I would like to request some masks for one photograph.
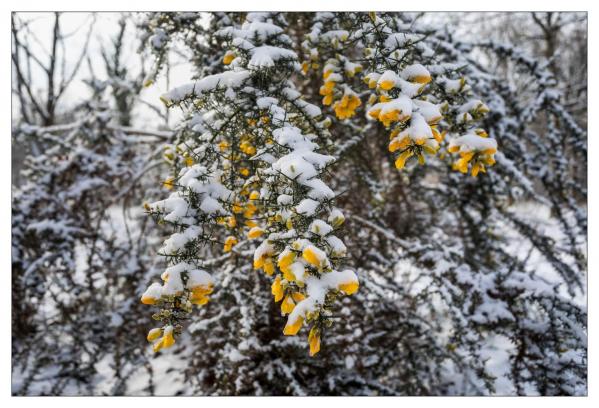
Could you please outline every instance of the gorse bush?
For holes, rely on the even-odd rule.
[[[45,159],[26,163],[46,195],[33,194],[33,186],[20,188],[13,201],[13,288],[13,327],[18,326],[16,338],[48,332],[43,350],[60,350],[64,361],[22,367],[22,376],[32,383],[44,367],[62,366],[46,393],[59,393],[72,381],[94,393],[102,357],[112,356],[119,378],[111,390],[129,394],[135,367],[144,366],[150,377],[143,392],[155,393],[155,385],[175,383],[167,392],[200,395],[387,395],[586,394],[586,133],[564,105],[559,85],[546,62],[534,60],[511,45],[485,41],[466,41],[416,15],[400,13],[146,13],[138,21],[141,49],[152,54],[154,67],[141,83],[151,88],[167,69],[172,51],[185,56],[195,70],[192,82],[169,90],[159,98],[168,109],[183,113],[168,141],[150,152],[133,147],[113,123],[121,117],[104,106],[74,128],[73,135],[107,136],[93,145],[96,167],[76,170],[92,193],[82,211],[49,209],[53,191],[69,190],[72,182],[41,175],[59,172]],[[66,285],[64,291],[86,305],[83,310],[60,298],[60,330],[44,317],[34,318],[33,302],[17,302],[55,281],[68,283],[69,272],[76,267],[74,246],[93,248],[98,260],[89,280],[102,270],[132,270],[128,255],[134,248],[136,271],[103,287],[114,295],[79,285],[76,293]],[[110,236],[98,234],[98,244],[88,244],[85,225],[105,222],[104,210],[135,190],[127,184],[132,178],[142,186],[135,197],[154,227],[151,237],[170,231],[155,255],[140,232],[140,245],[112,247]],[[98,303],[103,317],[116,307],[124,322],[112,325],[128,331],[125,348],[114,345],[119,334],[106,329],[106,322],[85,318]],[[102,350],[85,367],[85,377],[75,380],[66,362],[79,350]],[[485,65],[484,58],[508,60],[524,89],[513,86]],[[162,182],[158,186],[148,164],[135,165],[142,152],[161,162]],[[68,153],[49,151],[43,156],[60,163],[81,163]],[[66,232],[46,237],[55,218],[64,215]],[[153,379],[157,362],[172,366],[161,378]],[[43,129],[24,126],[19,132],[47,137]],[[13,345],[13,351],[30,357],[34,349]],[[90,320],[79,332],[71,325]]]
[[[561,215],[571,248],[556,258],[545,245],[551,240],[528,224],[505,203],[515,194],[546,203],[545,192],[533,184],[536,174],[522,165],[526,151],[502,153],[491,134],[507,141],[517,137],[519,146],[544,144],[528,127],[546,102],[552,133],[577,129],[577,146],[585,135],[555,102],[543,76],[524,59],[518,61],[538,83],[539,94],[520,121],[504,117],[507,110],[515,111],[518,95],[469,60],[471,46],[458,43],[446,32],[418,26],[409,16],[387,13],[251,13],[214,15],[204,30],[211,53],[202,57],[196,82],[170,91],[161,98],[168,107],[181,107],[186,115],[177,132],[177,141],[168,151],[173,173],[165,183],[176,190],[168,199],[147,206],[148,211],[177,229],[161,249],[171,265],[162,276],[164,283],[151,285],[141,300],[161,307],[153,317],[164,324],[148,334],[156,350],[175,344],[194,303],[204,308],[191,332],[221,324],[217,317],[227,311],[240,320],[222,331],[217,355],[226,356],[240,373],[234,385],[225,385],[232,368],[203,365],[193,369],[207,393],[476,393],[494,390],[493,378],[485,366],[485,348],[499,337],[511,343],[515,351],[510,355],[512,392],[569,393],[585,392],[585,312],[563,297],[564,291],[583,290],[584,264],[581,245],[584,231],[578,203],[563,203],[573,211]],[[154,51],[162,56],[175,37],[192,38],[199,17],[157,14],[146,21]],[[507,248],[505,231],[511,227],[546,257],[563,280],[549,283]],[[295,336],[306,324],[310,356],[317,354],[323,341],[326,353],[307,360],[278,349],[298,343],[278,339],[269,325],[287,315],[282,334]],[[280,311],[270,306],[264,311],[277,316],[258,316],[266,297],[255,292],[268,289],[269,282]],[[224,304],[207,303],[215,288],[233,297]],[[198,347],[198,357],[213,349],[210,330],[198,335],[207,347]],[[563,327],[569,334],[556,336],[546,337],[546,325]],[[477,178],[496,162],[496,153],[501,161],[497,171]],[[207,46],[192,46],[192,52],[199,56]],[[281,383],[263,383],[261,379],[284,378]],[[390,157],[380,154],[387,138]],[[389,160],[401,173],[389,173]],[[496,51],[515,55],[503,47],[495,46]],[[354,293],[361,288],[353,301],[343,296]]]

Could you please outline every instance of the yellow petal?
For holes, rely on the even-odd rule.
[[[173,336],[172,329],[171,331],[164,335],[162,339],[162,346],[163,348],[167,348],[171,347],[175,344],[175,340]]]
[[[428,83],[432,80],[431,79],[430,75],[418,75],[420,76],[415,76],[409,79],[413,82],[424,84]]]
[[[474,154],[475,153],[471,151],[469,152],[464,152],[460,153],[461,156],[464,161],[468,162],[473,158]]]
[[[305,260],[311,264],[316,267],[320,267],[321,261],[314,250],[310,247],[308,247],[303,251],[302,256]]]
[[[396,82],[387,80],[388,81],[382,81],[379,86],[380,86],[380,88],[384,90],[388,90],[392,89],[395,85],[395,83]]]
[[[223,64],[228,65],[232,62],[235,57],[235,55],[233,52],[229,51],[227,51],[223,58]]]
[[[142,296],[141,301],[144,304],[149,305],[153,305],[155,304],[157,299],[152,297],[146,296]]]
[[[280,268],[283,273],[283,277],[288,281],[293,282],[297,279],[296,278],[290,267],[291,266],[285,266]]]
[[[496,163],[494,157],[490,156],[483,156],[482,159],[485,165],[491,166]]]
[[[390,152],[394,152],[398,150],[400,147],[400,143],[401,145],[400,139],[396,138],[395,138],[389,143],[389,147],[388,148]]]
[[[224,151],[230,146],[228,142],[224,141],[221,141],[218,145],[219,149],[221,152]]]
[[[162,332],[163,331],[159,328],[154,328],[148,332],[147,339],[150,343],[151,342],[157,339],[161,336]]]
[[[227,224],[229,228],[235,228],[237,224],[236,218],[233,216],[229,216],[227,220]]]
[[[289,266],[294,262],[296,258],[296,254],[292,251],[288,251],[284,256],[279,259],[277,265],[281,268],[285,268]]]
[[[174,178],[172,177],[168,177],[163,183],[163,185],[166,189],[171,190],[174,188]]]
[[[272,260],[272,258],[267,258],[267,259],[264,263],[264,271],[267,275],[271,276],[274,272],[275,269],[274,264]]]
[[[259,258],[254,259],[253,264],[254,269],[259,269],[263,268],[265,264],[265,260],[263,257],[259,257]]]
[[[293,300],[297,303],[305,299],[305,295],[299,292],[294,292],[292,295]]]
[[[403,169],[405,165],[407,159],[413,155],[413,153],[411,150],[407,150],[400,154],[400,155],[396,161],[395,160],[395,165],[397,169]]]
[[[291,296],[287,295],[281,304],[281,310],[283,314],[288,314],[292,312],[295,307],[295,303],[292,298]]]
[[[304,61],[302,64],[302,71],[304,75],[306,75],[309,69],[310,65],[311,64],[307,61]]]
[[[463,173],[467,173],[468,169],[468,161],[463,159],[460,159],[454,163],[454,169],[459,171]]]
[[[153,344],[153,351],[156,352],[157,352],[162,349],[163,345],[163,339],[160,340]]]
[[[296,320],[296,321],[291,324],[288,322],[285,327],[283,333],[286,335],[296,335],[299,331],[301,328],[303,324],[303,317],[299,316]]]
[[[358,290],[359,286],[359,282],[358,281],[355,281],[351,282],[339,285],[338,289],[342,291],[347,295],[350,295],[354,293]]]
[[[274,296],[275,298],[275,302],[276,302],[280,301],[283,297],[284,292],[283,289],[281,282],[280,276],[276,276],[275,280],[271,286],[271,292]]]
[[[258,227],[253,227],[248,233],[248,238],[250,239],[254,239],[260,237],[262,234],[263,236],[264,231],[262,228]]]
[[[316,328],[314,328],[310,331],[309,340],[310,351],[308,355],[313,356],[316,354],[320,351],[320,334],[319,330],[313,330]]]
[[[205,296],[196,296],[191,298],[190,299],[191,303],[195,305],[201,306],[204,305],[209,302],[209,298]]]

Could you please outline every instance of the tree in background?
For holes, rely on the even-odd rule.
[[[65,104],[54,106],[60,113],[49,127],[44,116],[21,116],[19,122],[13,125],[13,139],[17,146],[36,146],[24,159],[22,174],[23,184],[13,189],[12,224],[12,278],[13,394],[68,394],[126,393],[126,383],[133,373],[145,368],[151,373],[151,367],[134,333],[143,329],[139,304],[133,300],[153,269],[154,260],[147,255],[155,237],[139,205],[140,196],[156,194],[155,183],[149,182],[158,165],[162,144],[170,134],[150,131],[145,132],[122,126],[133,111],[134,96],[139,91],[143,77],[128,79],[127,70],[117,65],[122,55],[122,40],[125,27],[121,22],[121,31],[115,42],[115,48],[103,52],[110,76],[108,80],[91,79],[87,81],[91,97],[73,108]],[[29,113],[35,103],[29,100],[21,110]],[[20,42],[21,49],[29,49],[30,43]],[[100,364],[108,366],[103,373],[98,372]],[[90,56],[85,53],[76,63]],[[151,376],[147,387],[152,390]],[[114,108],[108,103],[114,99]]]

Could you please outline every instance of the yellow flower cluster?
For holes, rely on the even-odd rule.
[[[306,60],[302,62],[301,66],[301,70],[304,75],[307,75],[310,69],[317,69],[321,66],[320,65],[318,61],[319,59],[319,55],[317,50],[313,48],[310,52],[310,56],[309,60]]]
[[[242,219],[243,223],[241,227],[247,227],[249,230],[247,235],[249,239],[255,239],[261,236],[264,232],[263,228],[258,227],[258,224],[254,218],[258,208],[254,202],[259,199],[260,193],[255,190],[251,191],[246,188],[242,188],[239,194],[242,198],[248,198],[248,201],[244,205],[241,200],[234,202],[231,206],[232,215],[227,217],[220,217],[216,220],[219,224],[227,226],[229,229],[234,230],[239,226],[237,216],[243,217]],[[239,240],[234,236],[229,236],[225,241],[224,248],[224,252],[230,252],[233,246],[237,244]],[[249,185],[255,184],[254,182]]]
[[[252,156],[256,154],[256,149],[247,139],[243,140],[242,138],[242,140],[239,147],[242,152],[249,156]]]
[[[147,338],[148,342],[153,342],[153,351],[157,352],[163,349],[171,347],[175,344],[175,341],[173,333],[173,326],[168,326],[163,329],[159,328],[155,328],[149,331]]]
[[[281,311],[283,315],[287,315],[291,313],[294,309],[297,303],[302,301],[307,297],[297,288],[293,289],[287,282],[284,283],[281,278],[278,274],[271,286],[271,292],[274,297],[274,301],[277,302],[282,301],[281,306]]]
[[[301,301],[309,301],[306,292],[311,284],[322,285],[323,290],[331,290],[335,293],[350,295],[358,290],[359,284],[355,276],[331,284],[319,283],[306,283],[307,276],[326,278],[330,272],[336,274],[326,252],[303,238],[294,241],[282,251],[277,251],[270,241],[266,239],[254,254],[254,269],[263,269],[269,276],[277,273],[271,287],[271,292],[276,303],[280,302],[281,312],[284,316],[292,314]],[[311,324],[311,329],[308,339],[311,357],[319,352],[321,339],[323,321],[319,317],[324,305],[320,304],[315,311],[311,305],[293,318],[289,317],[283,331],[285,335],[296,335],[307,321]],[[336,228],[342,225],[344,221],[343,214],[337,210],[329,216],[328,223],[313,223],[309,229],[314,234],[326,233],[331,227]],[[282,223],[288,229],[293,229],[293,222],[291,218],[285,219],[279,216],[271,219],[271,225]],[[299,220],[297,226],[305,224]]]
[[[201,306],[206,304],[209,300],[209,296],[213,291],[213,285],[199,285],[191,288],[191,294],[189,298],[190,302],[193,304]]]
[[[255,239],[261,237],[264,232],[264,230],[262,228],[258,227],[254,227],[250,229],[248,233],[248,238],[251,239]]]
[[[296,280],[295,274],[292,272],[291,265],[295,262],[296,258],[296,253],[290,250],[286,250],[279,258],[277,265],[283,274],[283,277],[287,280],[292,282]]]
[[[258,270],[263,269],[266,274],[270,276],[274,273],[275,269],[275,265],[273,260],[272,257],[268,256],[268,254],[265,254],[265,255],[259,258],[254,260],[253,267]]]
[[[261,142],[259,135],[270,126],[270,118],[266,116],[257,116],[253,118],[244,117],[241,121],[247,131],[237,140],[222,140],[217,143],[217,150],[223,154],[224,163],[223,167],[225,171],[222,176],[222,180],[237,180],[232,182],[237,193],[237,198],[230,205],[231,215],[217,218],[217,223],[226,226],[230,231],[231,235],[226,238],[223,248],[223,252],[230,252],[235,245],[239,242],[237,237],[242,236],[244,227],[248,229],[247,236],[251,239],[256,239],[264,233],[263,229],[259,228],[256,219],[256,214],[259,209],[256,203],[260,198],[259,190],[260,185],[253,173],[255,169],[249,167],[251,157],[255,155],[257,151],[256,146],[262,143],[268,143],[267,139]],[[238,148],[238,154],[234,153]]]
[[[443,139],[446,132],[440,133],[438,130],[436,125],[430,125],[432,139],[424,135],[413,137],[410,135],[405,133],[401,134],[398,130],[393,131],[390,136],[389,150],[392,154],[397,151],[401,152],[395,162],[395,166],[398,170],[404,168],[407,160],[412,156],[416,156],[421,165],[425,164],[424,153],[435,156],[439,148],[439,144]]]
[[[157,320],[166,321],[167,325],[162,328],[155,328],[150,331],[147,336],[148,341],[154,342],[153,347],[155,352],[172,346],[175,342],[174,334],[180,332],[181,315],[191,312],[192,305],[204,306],[209,300],[209,296],[213,291],[213,283],[207,272],[196,269],[191,269],[188,264],[182,263],[166,269],[161,277],[165,284],[153,283],[142,296],[141,300],[144,304],[161,306],[161,310],[152,317]]]
[[[291,295],[286,295],[281,306],[283,314],[292,313],[297,302],[306,299],[304,295],[298,292],[292,292]],[[310,356],[315,355],[320,349],[320,331],[317,325],[313,325],[309,334],[308,340],[310,347]],[[293,321],[288,321],[284,329],[283,334],[292,336],[296,335],[304,324],[304,316],[299,316]],[[350,295],[356,292],[359,288],[359,283],[356,279],[339,285],[335,288],[346,295]],[[272,288],[272,292],[275,297],[275,302],[280,301],[285,293],[285,282],[280,280],[280,276],[277,276]],[[318,311],[307,313],[308,322],[318,316]]]
[[[336,115],[338,119],[345,119],[353,117],[355,114],[355,110],[362,104],[360,99],[357,95],[352,92],[346,92],[342,98],[333,105],[334,110]]]
[[[327,106],[332,104],[334,95],[334,90],[336,83],[335,81],[325,81],[324,85],[320,87],[319,94],[324,97],[322,103]]]
[[[335,88],[343,79],[341,71],[349,78],[353,77],[362,70],[361,65],[344,60],[344,63],[337,59],[329,59],[325,65],[323,71],[324,84],[320,88],[319,92],[323,99],[322,103],[326,106],[333,104],[335,97]],[[346,86],[342,97],[333,107],[338,118],[342,119],[351,118],[355,113],[355,109],[362,104],[359,98],[353,91]]]
[[[375,108],[368,111],[368,114],[371,118],[376,119],[383,123],[384,126],[387,127],[396,122],[405,122],[410,119],[410,115],[403,112],[399,109],[394,109],[388,110],[383,113],[381,108]]]
[[[495,160],[494,155],[497,151],[496,147],[474,148],[468,148],[460,147],[457,143],[449,146],[448,151],[451,153],[458,153],[459,151],[460,158],[453,163],[453,169],[461,172],[462,173],[468,173],[469,167],[471,168],[471,175],[476,178],[479,172],[486,172],[486,166],[491,166],[495,164]]]
[[[237,238],[234,236],[228,236],[225,240],[225,241],[223,249],[224,253],[231,252],[233,246],[235,246],[238,242]]]
[[[321,254],[322,251],[313,246],[307,246],[302,252],[302,258],[308,262],[311,265],[320,270],[325,266],[324,262],[327,258]]]

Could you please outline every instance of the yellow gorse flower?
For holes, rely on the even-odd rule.
[[[355,109],[361,105],[361,100],[357,95],[353,94],[346,94],[342,98],[333,105],[337,118],[341,119],[345,119],[350,118],[355,115]]]
[[[390,90],[394,88],[395,84],[395,82],[390,80],[385,80],[380,82],[379,87],[383,90]]]
[[[307,262],[316,267],[320,267],[320,263],[321,263],[319,258],[311,247],[307,247],[302,253],[302,256]]]
[[[227,51],[224,56],[223,59],[223,64],[227,65],[231,64],[235,57],[235,54],[231,51]]]
[[[156,304],[157,299],[153,297],[144,295],[143,297],[142,295],[141,302],[144,304],[148,305],[152,305]]]
[[[333,100],[334,89],[336,84],[334,81],[328,81],[324,83],[324,85],[320,87],[319,94],[322,96],[324,96],[323,100],[323,104],[328,106],[332,104]]]
[[[338,288],[347,295],[350,295],[356,292],[359,288],[359,282],[357,281],[353,281],[351,282],[346,283],[339,285],[339,287]]]
[[[168,326],[163,330],[164,334],[160,339],[153,344],[153,352],[157,352],[164,348],[172,347],[175,343],[173,332],[173,326]],[[148,340],[150,337],[151,333],[154,340],[158,338],[158,337],[162,331],[161,329],[153,329],[148,335]],[[157,337],[155,333],[159,333]]]
[[[291,251],[288,251],[285,255],[281,257],[277,263],[278,267],[281,269],[289,267],[295,260],[296,256],[295,252]]]
[[[207,304],[209,300],[208,295],[213,292],[213,287],[210,285],[199,285],[192,288],[191,293],[190,300],[193,304],[198,305],[202,305]]]
[[[494,153],[498,150],[494,147],[480,148],[472,148],[466,150],[458,144],[450,144],[447,150],[451,153],[459,152],[460,158],[453,163],[452,167],[453,169],[465,174],[470,170],[473,177],[477,177],[480,172],[486,172],[486,166],[491,166],[495,164]],[[479,136],[484,138],[486,136]]]
[[[291,324],[288,322],[285,327],[283,333],[286,335],[296,335],[302,327],[304,319],[300,316]]]
[[[161,338],[160,340],[153,344],[153,350],[155,353],[161,350],[163,346],[163,341]]]
[[[226,141],[222,140],[224,141],[219,142],[218,146],[220,151],[223,152],[229,148],[230,146],[230,144]]]
[[[309,333],[308,339],[310,350],[309,354],[311,355],[309,356],[313,356],[316,354],[320,351],[320,330],[313,326]]]
[[[264,232],[265,231],[261,228],[257,227],[252,227],[248,233],[248,238],[251,239],[255,239],[261,236]]]
[[[233,246],[237,244],[238,242],[237,238],[233,236],[228,236],[225,241],[223,250],[225,251],[223,252],[229,252],[231,251]]]
[[[162,334],[162,329],[158,328],[153,328],[155,329],[152,329],[148,332],[147,339],[150,342],[152,342],[158,339]]]
[[[298,303],[304,300],[305,299],[305,295],[304,295],[300,292],[294,292],[292,295],[293,300],[297,303]]]
[[[268,257],[269,258],[266,258],[263,265],[263,269],[266,274],[270,276],[274,273],[275,269],[275,266],[273,261],[272,258]]]
[[[402,152],[395,162],[395,167],[398,169],[403,169],[408,158],[410,158],[413,154],[414,153],[410,150],[404,150],[406,151]]]
[[[174,188],[174,178],[172,177],[168,177],[163,183],[163,185],[166,189],[171,190]]]
[[[281,304],[281,310],[284,315],[291,313],[295,307],[295,303],[291,295],[286,295]]]
[[[277,276],[271,286],[271,292],[274,296],[274,301],[277,302],[281,300],[283,298],[284,294],[284,289],[282,285],[280,276]]]
[[[234,229],[237,225],[237,221],[235,217],[233,216],[229,216],[227,219],[227,226],[232,229],[233,227]]]
[[[162,338],[162,346],[163,348],[167,348],[172,347],[175,343],[175,341],[172,328],[169,330],[165,330],[165,334]]]
[[[310,68],[310,62],[308,61],[304,61],[302,64],[302,73],[306,76]]]

